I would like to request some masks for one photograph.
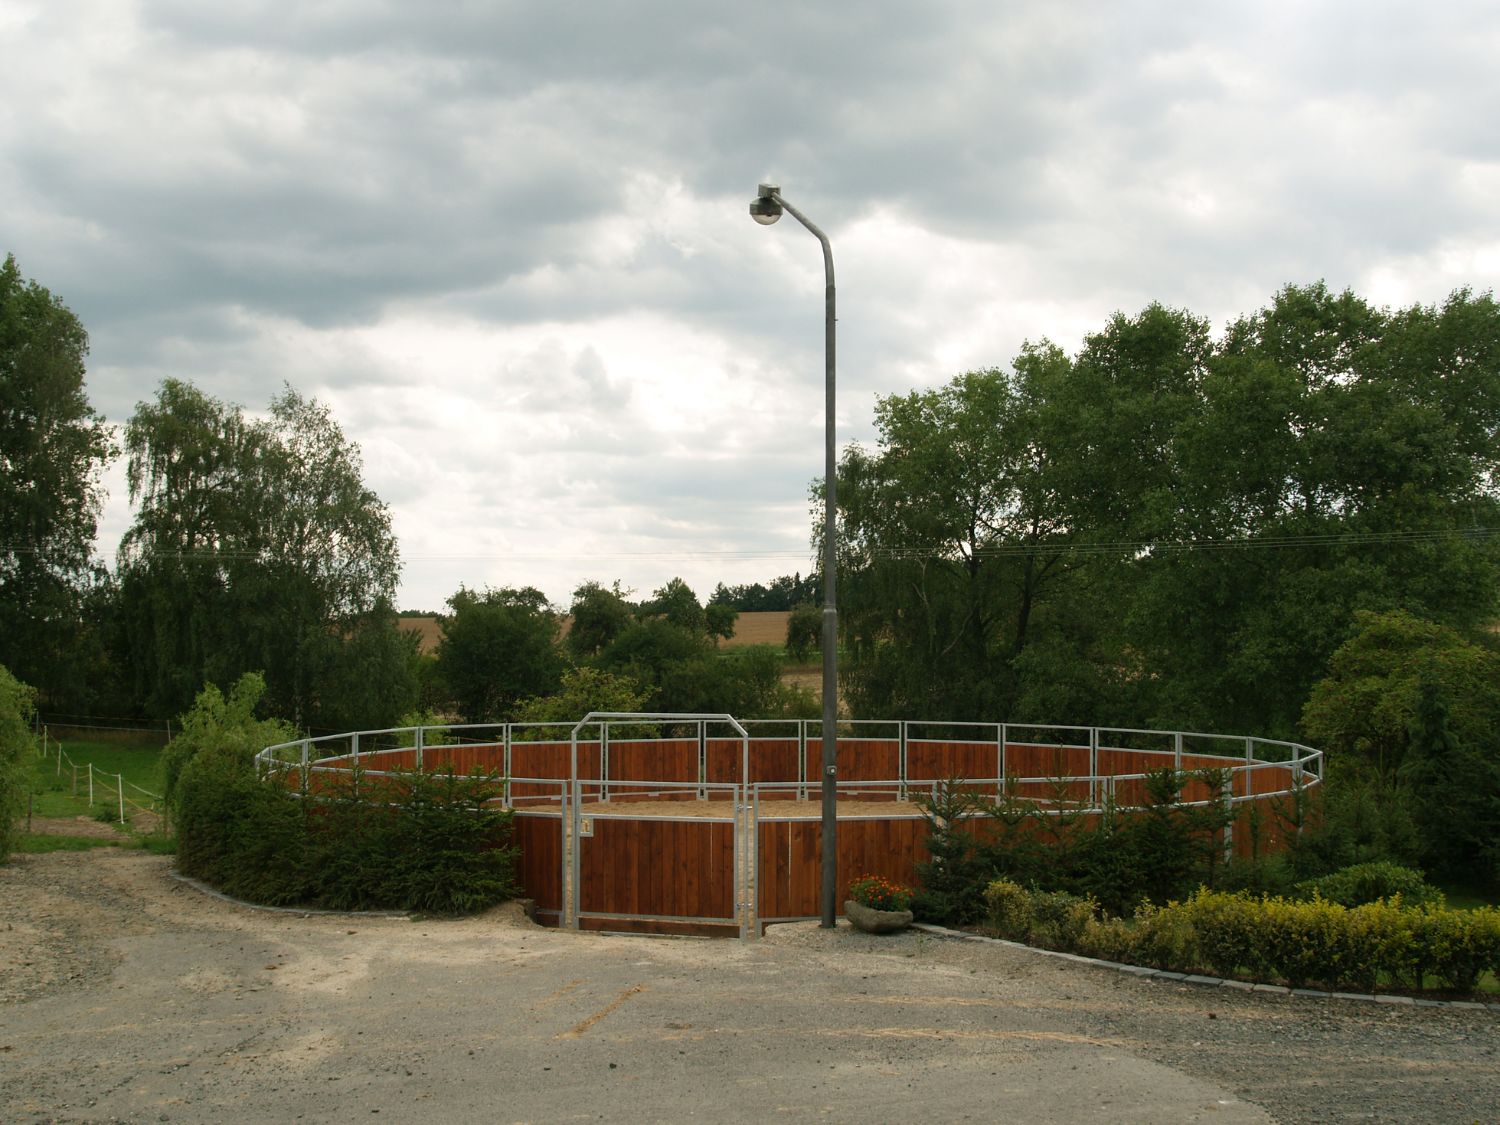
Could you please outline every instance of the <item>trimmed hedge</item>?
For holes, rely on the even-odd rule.
[[[1486,970],[1500,978],[1500,908],[1458,912],[1433,903],[1408,907],[1399,896],[1349,907],[1317,897],[1307,901],[1200,890],[1184,902],[1141,906],[1129,920],[1105,916],[1093,900],[1055,893],[1033,893],[1008,880],[996,880],[985,891],[988,927],[996,936],[1113,961],[1142,964],[1166,970],[1208,973],[1221,977],[1372,992],[1381,988],[1433,988],[1471,994]]]

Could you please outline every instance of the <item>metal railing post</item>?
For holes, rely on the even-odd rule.
[[[807,800],[807,719],[798,719],[797,723],[798,735],[798,800]]]
[[[1090,726],[1089,757],[1090,779],[1089,784],[1090,804],[1095,812],[1099,806],[1099,779],[1098,772],[1099,728]]]
[[[908,742],[909,737],[908,724],[907,720],[899,720],[898,725],[898,800],[904,801],[906,797],[906,785],[909,775]]]

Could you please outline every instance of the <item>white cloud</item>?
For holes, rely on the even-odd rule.
[[[1323,278],[1389,304],[1441,301],[1455,286],[1492,286],[1500,247],[1492,203],[1500,186],[1500,146],[1485,110],[1500,97],[1500,12],[1473,1],[1420,10],[1382,1],[1348,12],[1285,0],[1172,8],[1140,4],[872,3],[843,10],[789,2],[740,11],[661,0],[611,6],[158,0],[15,0],[1,12],[0,184],[7,250],[82,316],[92,336],[90,395],[117,422],[167,374],[258,410],[284,381],[330,402],[392,510],[408,563],[403,599],[432,608],[462,580],[536,584],[560,598],[580,579],[616,577],[647,591],[680,572],[700,589],[808,567],[806,483],[822,471],[822,274],[816,243],[790,220],[765,231],[745,215],[756,182],[770,178],[831,235],[839,273],[840,440],[869,439],[873,398],[1011,360],[1026,338],[1074,346],[1112,312],[1159,299],[1223,323],[1264,303],[1282,284]],[[118,466],[100,540],[106,554],[128,521]]]

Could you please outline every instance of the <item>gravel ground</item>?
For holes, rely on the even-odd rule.
[[[1264,995],[1143,979],[994,944],[955,941],[912,932],[882,938],[807,925],[773,927],[762,942],[672,940],[558,933],[531,926],[511,907],[459,922],[255,911],[218,901],[170,878],[169,860],[133,851],[104,850],[19,857],[0,871],[0,1119],[7,1122],[385,1120],[495,1121],[597,1119],[754,1121],[776,1116],[860,1121],[916,1116],[931,1120],[1304,1122],[1362,1120],[1434,1122],[1500,1121],[1500,1018],[1492,1011],[1405,1007]]]

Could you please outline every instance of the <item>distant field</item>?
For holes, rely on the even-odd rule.
[[[744,612],[737,618],[735,635],[720,647],[766,644],[780,646],[784,644],[789,613],[785,611]],[[441,639],[441,631],[437,616],[412,616],[399,619],[399,628],[418,634],[419,649],[424,655],[433,653]],[[566,635],[571,619],[564,617],[561,634]]]
[[[722,647],[762,644],[780,646],[785,644],[787,625],[790,613],[786,611],[741,612],[736,621],[735,634]]]

